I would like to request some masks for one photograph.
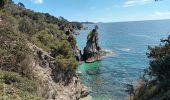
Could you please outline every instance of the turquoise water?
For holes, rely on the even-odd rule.
[[[144,69],[148,67],[149,61],[149,60],[146,55],[147,49],[149,45],[154,46],[159,45],[160,41],[160,39],[168,36],[170,32],[170,20],[166,20],[164,21],[154,21],[132,22],[110,23],[103,23],[97,24],[99,27],[99,43],[102,48],[113,52],[113,55],[110,56],[99,61],[92,63],[84,63],[79,66],[78,71],[82,71],[82,75],[78,76],[82,79],[82,81],[86,86],[91,88],[90,96],[91,95],[93,99],[94,100],[126,100],[128,95],[125,91],[126,90],[125,85],[126,84],[135,84],[138,80],[142,73]],[[94,25],[86,25],[89,29],[87,30],[82,30],[80,31],[80,35],[76,36],[79,47],[82,49],[85,48],[87,35]]]

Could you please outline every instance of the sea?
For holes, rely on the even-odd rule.
[[[153,21],[144,21],[122,22],[105,23],[89,24],[85,24],[83,25],[87,28],[79,31],[80,34],[76,36],[77,41],[79,46],[82,51],[85,46],[86,46],[87,36],[88,34],[94,27],[96,25],[100,28],[98,29],[99,37],[99,44],[102,49],[110,52],[112,53],[108,56],[98,61],[91,63],[84,63],[80,64],[77,70],[79,77],[84,85],[88,87],[90,90],[90,94],[89,94],[92,98],[92,100],[128,100],[128,98],[129,94],[126,92],[127,88],[127,84],[136,85],[140,79],[141,76],[143,75],[144,69],[148,68],[149,64],[149,60],[147,57],[146,53],[148,53],[148,46],[154,47],[155,46],[161,45],[160,39],[168,37],[169,34],[170,36],[170,20],[155,20]]]

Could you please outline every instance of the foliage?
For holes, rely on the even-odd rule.
[[[29,55],[30,50],[26,47],[26,43],[25,40],[16,33],[14,33],[13,29],[10,29],[5,27],[1,27],[0,30],[0,36],[1,34],[0,41],[0,67],[1,69],[17,71],[17,72],[22,71],[21,68],[21,67],[25,67],[27,66],[22,66],[21,64],[24,59],[25,59],[27,55]]]
[[[25,5],[23,3],[19,2],[18,5],[21,7],[25,8]]]
[[[0,70],[0,97],[3,97],[1,98],[0,99],[4,99],[3,98],[7,100],[31,100],[29,99],[34,100],[40,100],[43,98],[38,97],[36,94],[36,92],[37,88],[36,83],[35,83],[32,81],[19,75],[19,74],[12,72],[8,72]]]
[[[74,36],[73,35],[69,35],[69,39],[66,35],[64,31],[65,27],[70,28],[74,27],[72,26],[74,25],[72,24],[62,17],[57,18],[47,13],[36,13],[30,10],[23,7],[19,7],[19,6],[12,3],[7,5],[6,6],[2,11],[4,15],[2,17],[5,23],[6,21],[7,25],[6,25],[8,29],[13,29],[9,31],[17,34],[16,38],[13,40],[21,40],[17,42],[18,44],[16,48],[20,48],[24,46],[26,46],[25,42],[23,41],[28,40],[31,42],[33,41],[37,46],[48,52],[49,52],[55,59],[57,55],[63,55],[65,59],[67,59],[72,58],[74,54],[73,53],[72,46],[76,45],[76,40]],[[64,26],[63,30],[60,30],[59,26]],[[75,26],[79,24],[78,22],[73,26],[76,27],[78,26]],[[23,38],[22,39],[22,40],[18,38],[19,37]],[[12,36],[11,34],[11,37],[13,37],[16,35]],[[18,47],[18,46],[22,46],[20,47]],[[27,53],[25,52],[24,52],[25,54]]]
[[[29,36],[35,33],[35,28],[34,30],[33,25],[31,25],[30,21],[29,21],[25,19],[21,20],[19,23],[19,27],[18,27],[20,32],[29,34]]]
[[[166,79],[167,82],[170,81],[170,55],[168,55],[159,59],[157,59],[153,61],[150,62],[149,71],[150,74],[148,75],[151,75],[155,77],[157,79],[161,81],[165,81]]]
[[[0,28],[0,68],[1,70],[12,71],[16,72],[24,76],[25,77],[32,78],[32,74],[31,69],[35,66],[31,66],[32,60],[37,60],[32,57],[33,56],[33,52],[29,49],[28,44],[29,43],[35,44],[38,47],[44,51],[45,51],[55,59],[54,63],[55,63],[54,69],[61,69],[61,71],[59,70],[64,77],[63,81],[67,81],[67,83],[71,83],[69,82],[75,74],[76,67],[78,66],[78,63],[75,58],[72,46],[76,45],[76,40],[73,34],[68,36],[64,33],[67,29],[74,30],[74,28],[79,27],[80,23],[73,24],[68,21],[62,17],[57,18],[47,13],[43,13],[35,12],[29,9],[26,9],[23,3],[15,4],[11,1],[13,0],[5,0],[5,2],[1,10],[0,11],[0,17],[1,21]],[[22,90],[25,88],[21,87],[22,88],[16,86],[18,85],[22,85],[17,81],[19,80],[17,77],[16,81],[18,82],[11,83],[9,86],[7,83],[7,87],[12,88],[7,90],[9,90],[14,91],[16,96],[20,98],[16,98],[18,99],[23,99],[28,98],[28,100],[32,99],[29,92],[31,92],[32,91]],[[13,80],[14,79],[10,79],[16,76],[12,74],[11,75],[9,80]],[[52,69],[52,74],[58,73],[57,72],[57,71]],[[20,95],[20,91],[21,93],[23,95]],[[1,87],[3,85],[1,84],[0,84]],[[10,77],[6,77],[7,79]],[[28,85],[29,87],[32,85]],[[25,96],[25,98],[21,97]],[[10,85],[13,84],[12,86]]]
[[[77,69],[78,63],[75,58],[71,57],[67,59],[64,57],[64,56],[60,55],[56,57],[57,66],[61,66],[60,67],[65,70],[74,69],[75,71],[76,67]]]
[[[74,28],[79,30],[83,28],[83,27],[82,23],[76,22],[71,22],[71,23],[73,27]]]
[[[69,40],[71,47],[72,45],[72,49],[75,45],[76,47],[77,42],[76,39],[73,34],[69,34],[68,38],[68,42]]]
[[[5,2],[5,0],[0,0],[0,8],[2,8],[4,6]]]
[[[19,30],[18,29],[18,20],[17,20],[13,17],[8,14],[4,13],[0,13],[0,16],[2,20],[0,26],[0,67],[2,70],[13,71],[14,71],[21,74],[25,76],[32,77],[31,72],[31,70],[27,70],[32,68],[28,65],[31,63],[27,60],[30,60],[29,56],[33,55],[32,54],[31,50],[29,49],[27,45],[27,41],[25,35],[26,34],[21,34]]]
[[[62,40],[59,39],[52,34],[50,34],[48,30],[44,30],[36,34],[35,35],[33,38],[34,43],[38,46],[44,49],[45,51],[50,52],[52,57],[56,58],[57,63],[58,67],[60,67],[66,69],[73,68],[74,70],[76,66],[77,68],[77,61],[73,57],[73,53],[70,45],[68,41],[64,39]]]
[[[164,40],[160,40],[163,42],[163,45],[158,46],[154,48],[149,47],[151,48],[149,48],[150,52],[149,54],[148,52],[148,57],[151,58],[150,65],[147,72],[148,75],[153,76],[157,79],[161,81],[165,81],[164,80],[168,81],[170,78],[170,66],[169,68],[170,64],[170,44],[169,42],[165,42]],[[168,39],[170,38],[166,39],[165,40],[170,40]]]
[[[164,43],[163,44],[159,46],[153,47],[155,48],[149,47],[150,52],[147,54],[149,58],[151,58],[150,64],[148,69],[145,70],[145,74],[143,79],[145,79],[145,84],[142,84],[138,90],[137,88],[138,93],[136,95],[135,100],[148,100],[152,98],[154,100],[154,99],[163,100],[170,98],[168,90],[169,92],[170,88],[170,54],[170,47],[169,36],[168,39],[163,39],[160,41]],[[152,78],[150,79],[148,79],[148,76]]]

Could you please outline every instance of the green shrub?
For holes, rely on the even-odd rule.
[[[64,70],[72,69],[76,70],[76,69],[78,65],[78,63],[75,58],[71,57],[70,58],[66,58],[62,55],[60,55],[56,57],[57,66],[63,69]]]
[[[30,21],[23,19],[25,20],[21,20],[19,23],[19,27],[18,28],[20,32],[21,30],[21,32],[29,35],[30,36],[33,34],[35,34],[35,30],[32,26],[30,22]]]
[[[73,51],[71,46],[75,45],[76,43],[74,36],[70,36],[70,39],[68,43],[68,38],[64,32],[66,28],[72,28],[73,31],[73,27],[78,27],[76,26],[80,23],[73,24],[75,25],[72,24],[62,17],[58,18],[53,16],[46,13],[42,13],[34,12],[31,10],[24,8],[22,4],[19,6],[13,3],[12,0],[4,0],[7,1],[6,3],[0,12],[0,16],[2,20],[0,26],[0,68],[4,70],[12,71],[17,72],[25,76],[29,76],[28,73],[27,72],[30,66],[28,66],[31,61],[28,61],[32,58],[29,56],[34,54],[33,53],[29,48],[26,43],[32,43],[36,45],[41,48],[55,58],[58,65],[58,66],[55,67],[59,67],[63,69],[62,73],[67,73],[67,76],[69,72],[75,74],[75,69],[77,66],[77,62],[74,57]],[[62,26],[62,28],[59,27]]]
[[[19,100],[17,99],[24,100],[39,100],[43,99],[39,97],[36,95],[37,88],[36,83],[35,83],[32,81],[19,75],[19,74],[13,72],[9,72],[0,70],[0,97],[5,98],[8,100]]]
[[[4,6],[5,2],[5,0],[0,0],[0,9]]]
[[[51,34],[48,34],[50,33],[46,30],[45,30],[38,32],[33,38],[34,43],[38,46],[44,49],[45,51],[50,52],[51,52],[52,49],[56,54],[57,55],[61,54],[62,55],[63,55],[67,57],[72,56],[71,47],[67,40],[62,40],[58,38]]]
[[[149,66],[149,68],[145,70],[145,71],[143,79],[145,79],[145,84],[142,85],[138,91],[137,95],[135,96],[135,100],[156,100],[154,99],[161,100],[165,100],[169,98],[170,98],[168,90],[169,92],[170,88],[170,54],[170,40],[169,42],[170,37],[169,35],[168,39],[162,40],[161,40],[163,43],[164,44],[154,47],[155,48],[149,47],[149,51],[151,51],[147,54],[149,58],[151,58]]]
[[[76,39],[73,34],[69,34],[68,40],[70,44],[72,47],[72,48],[75,47],[77,43]]]
[[[33,38],[34,43],[38,46],[42,48],[46,51],[52,54],[50,55],[57,59],[56,60],[59,67],[60,66],[62,68],[67,69],[67,67],[69,68],[73,68],[77,67],[76,61],[73,55],[73,52],[71,47],[68,41],[66,40],[62,40],[49,33],[47,30],[43,30],[45,31],[42,31],[36,34],[35,35]]]
[[[29,54],[30,56],[30,51],[26,44],[25,38],[24,40],[23,37],[21,37],[11,29],[9,29],[5,27],[1,27],[0,30],[0,36],[1,34],[0,41],[0,68],[6,70],[17,71],[15,72],[23,73],[24,69],[28,68],[26,67],[28,66],[22,66],[22,63]]]
[[[162,45],[154,47],[154,48],[149,47],[150,53],[148,53],[148,57],[151,58],[150,65],[146,74],[148,74],[150,76],[155,78],[156,80],[168,82],[170,79],[170,66],[169,68],[170,64],[170,43],[168,42],[163,41],[165,40],[160,40],[164,43]],[[164,39],[166,40],[170,39],[168,38],[169,39]]]

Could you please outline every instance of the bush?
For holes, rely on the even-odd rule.
[[[8,72],[0,70],[0,97],[5,98],[8,100],[16,100],[20,99],[25,100],[39,100],[43,99],[41,98],[36,95],[37,88],[36,84],[32,81],[19,75],[19,74],[12,72]]]
[[[151,51],[147,54],[149,58],[151,58],[149,66],[149,68],[145,70],[145,72],[143,78],[145,82],[144,84],[140,86],[136,93],[135,100],[153,100],[157,99],[158,100],[169,100],[170,96],[169,96],[170,84],[169,85],[170,81],[170,42],[167,41],[169,41],[170,35],[167,40],[166,38],[167,43],[163,40],[162,39],[163,44],[159,46],[157,46],[153,48],[149,47],[149,51]]]
[[[35,34],[35,30],[32,26],[30,22],[30,21],[23,19],[25,20],[21,20],[19,23],[19,27],[18,28],[20,32],[21,30],[21,32],[29,35],[30,36],[33,34]]]
[[[57,39],[54,35],[50,34],[49,33],[47,30],[43,30],[45,31],[42,31],[36,34],[35,35],[33,39],[34,43],[38,46],[45,50],[45,51],[49,52],[52,57],[56,58],[57,63],[59,67],[64,68],[64,69],[71,68],[75,69],[75,67],[77,67],[76,61],[74,57],[72,49],[68,41],[64,39],[65,40],[62,40],[58,38]]]
[[[73,51],[71,47],[73,45],[75,45],[75,39],[73,36],[69,38],[74,40],[67,41],[68,37],[64,33],[65,29],[68,29],[73,27],[73,24],[72,24],[62,17],[58,18],[55,17],[48,14],[34,12],[31,10],[24,8],[24,4],[19,4],[20,6],[17,5],[12,2],[12,0],[5,0],[5,2],[6,2],[4,6],[1,11],[0,16],[2,20],[0,26],[0,69],[5,70],[17,72],[28,77],[32,70],[29,70],[30,72],[26,72],[33,67],[34,66],[28,66],[31,61],[30,59],[32,58],[33,53],[29,48],[26,43],[32,43],[36,45],[41,48],[43,52],[44,51],[48,52],[51,56],[55,58],[56,62],[54,60],[54,63],[58,62],[57,63],[55,67],[58,67],[62,69],[61,73],[64,73],[65,76],[69,75],[69,73],[73,73],[71,75],[75,74],[75,68],[77,67],[77,63],[74,57]],[[75,28],[78,23],[77,22],[74,26]],[[64,27],[61,30],[60,25]],[[0,0],[3,2],[4,0]],[[72,78],[71,76],[70,79]]]
[[[5,0],[1,0],[0,3],[0,8],[2,8],[4,6],[5,2]]]
[[[151,74],[149,74],[157,78],[158,80],[163,81],[168,81],[166,82],[170,81],[170,55],[168,55],[159,59],[157,59],[153,61],[150,62],[150,64],[149,69]]]
[[[75,58],[72,57],[68,58],[63,57],[65,56],[60,55],[56,57],[57,66],[63,69],[63,70],[67,70],[72,69],[76,70],[76,69],[78,65],[78,63]]]
[[[76,39],[73,34],[69,34],[68,40],[72,47],[73,49],[75,47],[77,43]]]
[[[30,51],[26,44],[25,40],[16,33],[13,33],[15,32],[11,30],[13,29],[9,29],[2,27],[0,29],[0,36],[1,34],[0,41],[0,68],[6,70],[15,71],[20,73],[24,73],[23,72],[25,68],[26,70],[27,66],[22,66],[22,63],[27,56],[30,55]]]
[[[156,78],[158,80],[162,81],[166,81],[170,80],[170,66],[169,68],[170,64],[170,43],[166,42],[167,43],[163,42],[163,45],[157,46],[154,48],[149,47],[150,53],[148,53],[148,57],[151,58],[150,65],[146,74],[147,74],[152,77],[152,76]],[[166,40],[168,40],[167,38]]]

